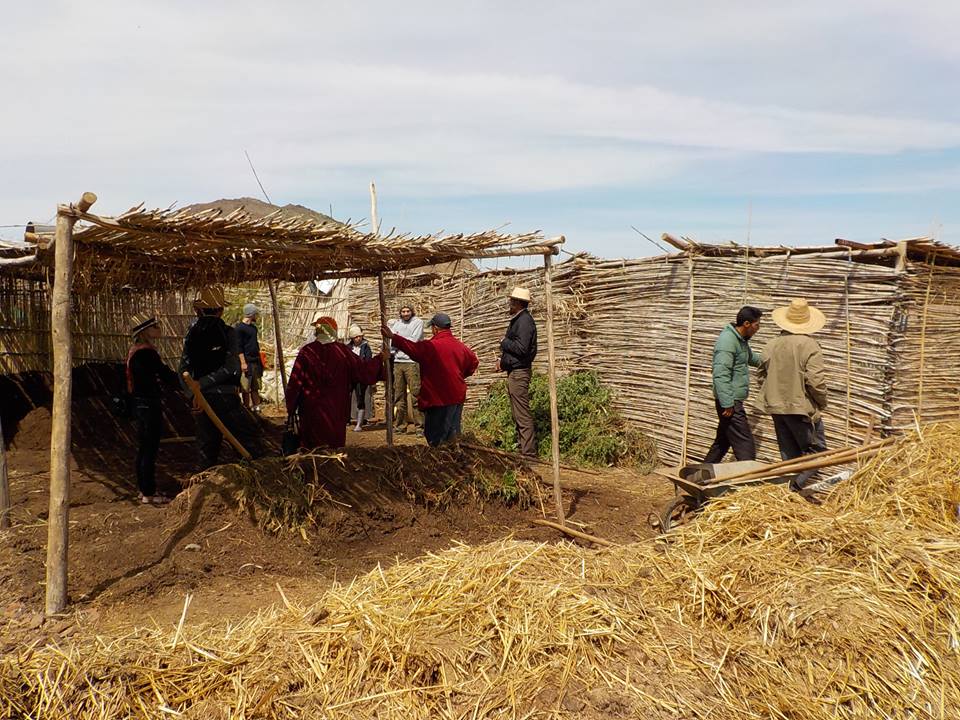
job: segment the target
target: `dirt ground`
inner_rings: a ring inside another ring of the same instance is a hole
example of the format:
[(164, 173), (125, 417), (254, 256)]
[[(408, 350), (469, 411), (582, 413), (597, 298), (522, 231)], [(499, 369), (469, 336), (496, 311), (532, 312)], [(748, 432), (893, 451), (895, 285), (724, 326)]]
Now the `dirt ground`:
[[(384, 479), (406, 471), (428, 477), (441, 473), (469, 472), (469, 467), (429, 468), (436, 460), (419, 436), (397, 434), (398, 451), (386, 452), (383, 425), (348, 435), (347, 462), (324, 461), (318, 471), (332, 500), (319, 532), (304, 537), (288, 532), (277, 534), (262, 530), (226, 497), (223, 484), (207, 479), (189, 484), (196, 457), (189, 414), (175, 407), (167, 412), (167, 434), (175, 437), (161, 446), (157, 478), (162, 489), (183, 490), (169, 506), (140, 505), (131, 471), (135, 449), (132, 424), (112, 416), (103, 399), (96, 396), (75, 400), (70, 527), (70, 611), (61, 619), (43, 620), (50, 417), (47, 408), (36, 408), (20, 418), (7, 453), (13, 506), (13, 528), (0, 533), (0, 654), (29, 643), (68, 637), (82, 625), (85, 630), (116, 632), (143, 625), (173, 626), (179, 620), (188, 594), (190, 621), (229, 621), (285, 597), (306, 602), (335, 580), (346, 581), (375, 567), (450, 547), (454, 543), (476, 544), (508, 536), (537, 541), (560, 542), (560, 533), (530, 523), (552, 507), (549, 467), (534, 467), (543, 479), (541, 496), (526, 509), (497, 502), (460, 501), (440, 510), (412, 501)], [(646, 517), (673, 496), (672, 488), (662, 479), (617, 469), (593, 473), (562, 471), (563, 497), (569, 520), (585, 531), (616, 542), (630, 542), (653, 535)], [(281, 431), (279, 418), (264, 418), (264, 431), (276, 440)], [(478, 461), (467, 451), (463, 463)]]

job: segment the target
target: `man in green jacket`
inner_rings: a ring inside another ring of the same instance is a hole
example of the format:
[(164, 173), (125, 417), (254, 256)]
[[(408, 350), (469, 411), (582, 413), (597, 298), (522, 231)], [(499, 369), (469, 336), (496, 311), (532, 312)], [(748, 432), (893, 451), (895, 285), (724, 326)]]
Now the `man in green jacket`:
[(762, 311), (755, 307), (745, 306), (739, 310), (735, 322), (724, 327), (715, 344), (713, 354), (713, 391), (718, 419), (718, 424), (715, 439), (703, 463), (721, 463), (731, 446), (737, 461), (756, 460), (756, 446), (743, 405), (749, 393), (749, 366), (760, 367), (762, 357), (750, 348), (749, 341), (759, 329)]

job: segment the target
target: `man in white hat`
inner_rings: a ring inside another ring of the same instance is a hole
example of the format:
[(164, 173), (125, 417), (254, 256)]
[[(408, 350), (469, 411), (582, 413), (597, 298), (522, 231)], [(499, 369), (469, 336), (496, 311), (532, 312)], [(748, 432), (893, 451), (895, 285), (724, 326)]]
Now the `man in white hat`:
[[(782, 459), (786, 460), (826, 450), (825, 434), (821, 416), (827, 405), (827, 382), (823, 356), (820, 346), (811, 335), (822, 329), (825, 324), (825, 316), (820, 310), (809, 305), (805, 299), (793, 299), (789, 306), (776, 308), (772, 314), (774, 321), (783, 331), (766, 346), (761, 367), (762, 385), (760, 395), (761, 408), (772, 416)], [(800, 474), (791, 484), (792, 489), (800, 491), (813, 472)]]
[(240, 353), (239, 357), (241, 366), (241, 392), (244, 406), (258, 414), (261, 410), (261, 399), (259, 393), (264, 368), (261, 361), (257, 322), (259, 315), (259, 308), (250, 302), (243, 306), (243, 319), (234, 326), (238, 337)]
[(517, 433), (519, 447), (522, 454), (529, 457), (537, 457), (537, 449), (534, 422), (529, 403), (529, 389), (532, 373), (532, 365), (537, 353), (537, 328), (528, 308), (531, 298), (528, 288), (515, 287), (508, 298), (508, 308), (511, 319), (505, 335), (500, 344), (501, 355), (497, 363), (496, 370), (507, 372), (507, 389), (511, 404), (511, 410)]
[[(411, 421), (419, 431), (422, 431), (424, 419), (418, 407), (419, 396), (421, 388), (420, 365), (406, 353), (392, 346), (391, 351), (391, 361), (393, 377), (393, 392), (395, 404), (394, 416), (395, 426), (400, 433), (407, 433), (407, 426)], [(394, 334), (415, 343), (424, 339), (424, 321), (416, 315), (412, 305), (406, 304), (400, 308), (400, 317), (389, 322), (389, 326)]]

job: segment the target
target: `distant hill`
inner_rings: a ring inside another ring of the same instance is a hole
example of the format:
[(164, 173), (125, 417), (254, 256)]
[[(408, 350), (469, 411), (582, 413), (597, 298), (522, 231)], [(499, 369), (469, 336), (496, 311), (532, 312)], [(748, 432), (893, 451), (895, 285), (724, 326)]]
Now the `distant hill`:
[(247, 197), (234, 199), (221, 199), (206, 203), (200, 203), (187, 206), (182, 209), (198, 212), (203, 210), (218, 209), (227, 214), (236, 210), (241, 207), (252, 217), (259, 219), (279, 210), (284, 218), (308, 218), (323, 222), (340, 223), (329, 216), (301, 205), (289, 204), (281, 207), (254, 198)]

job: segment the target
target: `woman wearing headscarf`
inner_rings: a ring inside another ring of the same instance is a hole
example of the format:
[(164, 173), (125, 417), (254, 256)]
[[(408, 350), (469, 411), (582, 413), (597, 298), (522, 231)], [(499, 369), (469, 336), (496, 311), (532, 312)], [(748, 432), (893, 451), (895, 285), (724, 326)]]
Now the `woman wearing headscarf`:
[(286, 391), (287, 415), (298, 415), (300, 446), (307, 449), (323, 447), (337, 448), (346, 445), (346, 427), (349, 417), (350, 394), (356, 384), (373, 385), (382, 377), (382, 368), (380, 355), (364, 360), (349, 347), (337, 341), (337, 324), (333, 318), (318, 315), (313, 324), (316, 330), (316, 339), (301, 349), (294, 364)]
[[(353, 431), (360, 432), (363, 425), (368, 423), (373, 414), (372, 385), (357, 382), (353, 385), (351, 399), (351, 419), (357, 421)], [(373, 354), (369, 344), (364, 338), (362, 329), (357, 325), (352, 325), (348, 330), (349, 349), (362, 360), (368, 360), (372, 358)]]
[(167, 497), (156, 492), (155, 467), (162, 431), (162, 415), (161, 400), (164, 393), (163, 384), (174, 385), (177, 381), (177, 374), (162, 361), (155, 344), (161, 333), (157, 318), (151, 315), (139, 315), (134, 318), (131, 331), (134, 342), (128, 353), (126, 364), (127, 389), (133, 401), (133, 412), (138, 426), (138, 448), (135, 464), (135, 469), (140, 501), (145, 504), (160, 504), (170, 501)]

